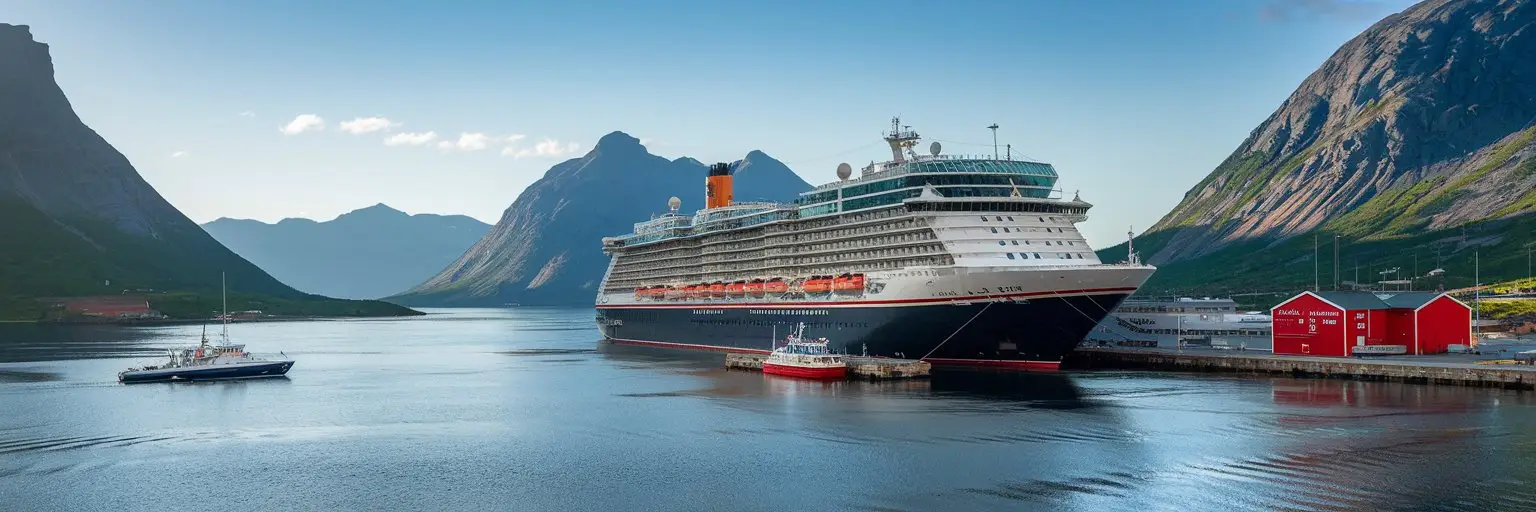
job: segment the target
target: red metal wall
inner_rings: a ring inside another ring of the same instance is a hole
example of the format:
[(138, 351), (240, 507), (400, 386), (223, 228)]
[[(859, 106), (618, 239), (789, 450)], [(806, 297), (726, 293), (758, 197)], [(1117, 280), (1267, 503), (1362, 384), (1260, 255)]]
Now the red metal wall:
[(1412, 354), (1418, 353), (1415, 346), (1415, 326), (1414, 321), (1416, 317), (1413, 311), (1405, 309), (1394, 309), (1386, 311), (1387, 340), (1385, 344), (1400, 345), (1407, 347), (1407, 353)]
[(1311, 294), (1303, 293), (1271, 309), (1273, 331), (1274, 353), (1334, 356), (1346, 356), (1344, 312)]
[(1346, 316), (1346, 342), (1348, 346), (1395, 344), (1386, 342), (1388, 328), (1386, 310), (1351, 310)]
[(1448, 296), (1442, 295), (1419, 308), (1416, 313), (1418, 341), (1422, 354), (1445, 353), (1449, 344), (1471, 344), (1471, 310)]

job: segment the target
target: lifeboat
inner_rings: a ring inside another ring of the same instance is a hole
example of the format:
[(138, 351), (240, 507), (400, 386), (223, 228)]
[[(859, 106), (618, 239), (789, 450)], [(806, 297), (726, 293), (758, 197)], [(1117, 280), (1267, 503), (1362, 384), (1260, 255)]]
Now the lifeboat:
[(755, 296), (761, 296), (764, 292), (764, 283), (762, 279), (754, 279), (744, 284), (744, 290), (745, 294)]
[(686, 297), (686, 288), (669, 287), (664, 290), (664, 298), (668, 300), (677, 300)]
[(802, 289), (807, 293), (826, 293), (831, 291), (833, 280), (828, 276), (813, 276), (802, 284)]
[(708, 292), (708, 285), (702, 284), (697, 284), (686, 287), (687, 291), (686, 296), (690, 298), (699, 298), (707, 296)]
[(711, 296), (718, 297), (724, 297), (726, 293), (726, 285), (722, 282), (717, 281), (709, 285), (709, 291)]
[(730, 296), (738, 297), (746, 294), (744, 281), (736, 281), (725, 286), (725, 293)]
[(648, 287), (640, 287), (635, 289), (634, 296), (636, 300), (641, 300), (648, 297), (648, 293), (649, 291)]
[(841, 293), (858, 293), (864, 289), (864, 278), (863, 274), (845, 274), (837, 277), (834, 281), (833, 286), (834, 291)]
[(664, 299), (668, 288), (667, 286), (654, 286), (649, 289), (647, 294), (650, 298), (655, 299)]
[(784, 293), (788, 291), (788, 285), (783, 278), (772, 278), (763, 283), (763, 289), (765, 293)]

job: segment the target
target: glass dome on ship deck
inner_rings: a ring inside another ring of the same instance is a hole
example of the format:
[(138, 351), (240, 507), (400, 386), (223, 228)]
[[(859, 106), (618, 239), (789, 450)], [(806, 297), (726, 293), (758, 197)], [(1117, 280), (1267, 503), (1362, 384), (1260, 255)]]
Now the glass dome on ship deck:
[[(916, 188), (932, 184), (939, 193), (947, 197), (1001, 197), (1011, 195), (1015, 186), (1023, 197), (1050, 198), (1058, 174), (1050, 164), (1028, 161), (939, 158), (906, 162), (890, 169), (866, 174), (858, 179), (824, 185), (802, 196), (795, 202), (802, 205), (811, 205), (838, 200), (840, 189), (842, 199), (850, 199), (885, 192), (904, 189), (906, 193), (887, 194), (871, 201), (857, 200), (843, 207), (844, 211), (892, 202), (908, 197), (916, 197)], [(818, 209), (807, 213), (816, 214), (827, 213), (826, 209)]]

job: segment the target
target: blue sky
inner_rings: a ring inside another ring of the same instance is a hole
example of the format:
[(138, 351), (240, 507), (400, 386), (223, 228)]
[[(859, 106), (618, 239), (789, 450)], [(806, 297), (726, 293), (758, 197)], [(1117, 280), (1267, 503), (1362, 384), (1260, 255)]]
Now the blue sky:
[(31, 25), (34, 36), (51, 47), (58, 80), (83, 120), (113, 143), (164, 196), (198, 223), (224, 216), (274, 221), (286, 217), (326, 218), (381, 202), (412, 213), (463, 213), (490, 222), (550, 166), (587, 150), (603, 134), (619, 129), (642, 139), (655, 154), (726, 162), (757, 148), (785, 162), (813, 185), (833, 180), (838, 162), (864, 163), (889, 156), (878, 137), (894, 114), (951, 152), (991, 153), (990, 123), (1017, 153), (1056, 164), (1064, 191), (1096, 204), (1084, 229), (1095, 246), (1120, 242), (1129, 224), (1141, 231), (1162, 216), (1342, 43), (1409, 2), (1332, 0), (1044, 1), (727, 2), (684, 0), (653, 2), (347, 2), (172, 0), (145, 2), (12, 0), (0, 14), (0, 21)]

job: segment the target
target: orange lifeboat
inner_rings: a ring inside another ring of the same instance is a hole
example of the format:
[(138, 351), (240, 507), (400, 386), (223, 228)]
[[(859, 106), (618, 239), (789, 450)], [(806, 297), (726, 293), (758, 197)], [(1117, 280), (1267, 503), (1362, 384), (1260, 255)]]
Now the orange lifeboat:
[(828, 276), (813, 276), (802, 284), (802, 289), (807, 293), (826, 293), (831, 291), (833, 280)]
[(746, 294), (744, 281), (736, 281), (725, 286), (725, 293), (730, 296), (742, 296)]
[(837, 277), (834, 281), (833, 287), (834, 291), (841, 293), (856, 293), (863, 290), (864, 286), (864, 278), (863, 274), (845, 274)]
[(762, 279), (754, 279), (744, 284), (744, 292), (749, 295), (756, 296), (761, 296), (764, 292), (764, 283)]
[(724, 297), (726, 292), (726, 285), (722, 282), (717, 281), (709, 285), (709, 291), (711, 296), (718, 297)]
[(763, 289), (765, 293), (784, 293), (788, 291), (788, 285), (783, 278), (772, 278), (763, 283)]
[(665, 286), (654, 286), (649, 289), (648, 294), (650, 298), (655, 299), (663, 299), (669, 287)]
[(648, 295), (649, 290), (648, 287), (640, 287), (635, 289), (634, 295), (636, 300), (640, 300), (646, 298)]
[(674, 300), (684, 298), (686, 295), (686, 287), (682, 288), (672, 287), (667, 287), (664, 291), (664, 298), (668, 300)]
[(702, 297), (707, 294), (707, 285), (701, 285), (697, 284), (685, 287), (686, 293), (686, 297), (691, 298), (697, 298)]

